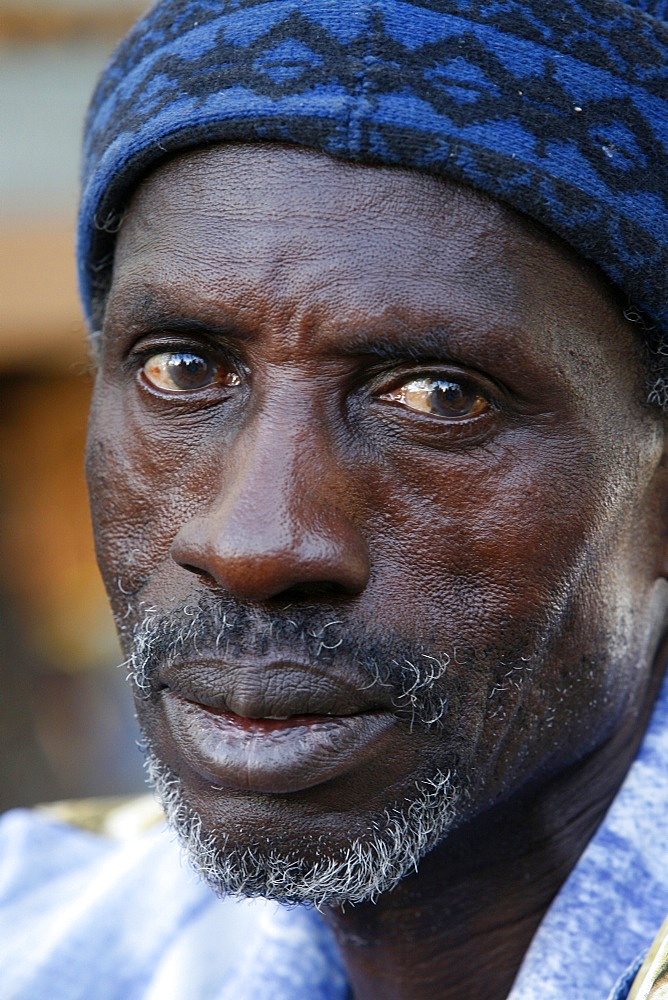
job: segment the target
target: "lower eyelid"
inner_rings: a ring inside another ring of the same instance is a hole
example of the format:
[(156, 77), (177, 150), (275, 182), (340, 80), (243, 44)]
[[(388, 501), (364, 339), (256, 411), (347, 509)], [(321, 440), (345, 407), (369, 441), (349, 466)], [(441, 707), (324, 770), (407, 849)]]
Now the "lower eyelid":
[(388, 403), (390, 408), (396, 412), (401, 412), (433, 424), (438, 422), (442, 425), (448, 424), (453, 427), (457, 425), (461, 426), (479, 421), (487, 417), (497, 416), (499, 409), (489, 402), (487, 406), (481, 411), (476, 413), (465, 413), (459, 416), (455, 415), (446, 415), (415, 408), (402, 403), (390, 400), (380, 400)]

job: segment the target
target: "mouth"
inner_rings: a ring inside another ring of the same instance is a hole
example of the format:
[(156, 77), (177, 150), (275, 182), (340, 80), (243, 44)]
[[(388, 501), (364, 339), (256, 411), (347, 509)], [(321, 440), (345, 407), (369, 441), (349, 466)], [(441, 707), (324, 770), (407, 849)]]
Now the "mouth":
[(307, 666), (292, 662), (271, 663), (259, 669), (257, 665), (189, 664), (179, 670), (170, 669), (170, 680), (163, 684), (158, 706), (164, 725), (158, 728), (186, 767), (207, 782), (221, 788), (278, 795), (299, 792), (343, 776), (383, 753), (386, 734), (399, 721), (387, 708), (369, 703), (357, 687)]

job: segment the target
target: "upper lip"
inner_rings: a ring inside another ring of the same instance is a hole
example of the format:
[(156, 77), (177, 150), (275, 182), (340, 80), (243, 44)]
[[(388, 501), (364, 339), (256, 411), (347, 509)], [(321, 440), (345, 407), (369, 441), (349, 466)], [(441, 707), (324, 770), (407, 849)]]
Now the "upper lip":
[(352, 668), (343, 675), (341, 668), (333, 669), (331, 663), (320, 665), (288, 657), (278, 656), (248, 659), (202, 656), (195, 659), (169, 661), (159, 672), (159, 685), (176, 693), (188, 700), (216, 710), (226, 710), (246, 718), (283, 718), (298, 715), (348, 716), (371, 711), (388, 710), (391, 706), (388, 698), (382, 699), (383, 688), (375, 684), (372, 689), (367, 678), (363, 678), (358, 668)]

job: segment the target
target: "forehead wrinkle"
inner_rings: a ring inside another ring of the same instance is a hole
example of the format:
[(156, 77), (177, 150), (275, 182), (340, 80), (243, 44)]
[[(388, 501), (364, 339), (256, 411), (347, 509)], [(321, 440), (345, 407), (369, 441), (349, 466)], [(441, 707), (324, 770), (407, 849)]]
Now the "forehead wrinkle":
[[(285, 348), (318, 333), (340, 340), (342, 330), (394, 323), (393, 314), (408, 314), (407, 325), (450, 327), (468, 341), (502, 326), (513, 332), (547, 334), (554, 317), (542, 307), (544, 298), (553, 303), (555, 287), (560, 291), (563, 315), (575, 316), (585, 278), (533, 225), (509, 209), (467, 189), (424, 175), (338, 163), (318, 154), (282, 150), (281, 157), (256, 150), (239, 162), (239, 150), (221, 148), (189, 154), (151, 174), (134, 199), (120, 235), (111, 298), (123, 308), (125, 277), (167, 297), (177, 312), (202, 318), (214, 327), (232, 322), (239, 337), (244, 329), (277, 333)], [(375, 197), (360, 197), (356, 185), (360, 184)], [(583, 308), (591, 308), (591, 299), (585, 296)]]
[(428, 310), (407, 310), (403, 301), (399, 307), (387, 303), (374, 315), (354, 316), (328, 315), (319, 303), (301, 303), (300, 311), (282, 317), (283, 323), (267, 322), (266, 315), (253, 321), (233, 307), (226, 308), (218, 299), (212, 302), (187, 300), (187, 308), (172, 282), (143, 284), (131, 279), (118, 285), (117, 298), (123, 314), (115, 316), (112, 302), (106, 338), (113, 338), (117, 326), (128, 336), (159, 327), (176, 332), (206, 333), (209, 337), (250, 345), (260, 344), (283, 365), (300, 361), (301, 349), (308, 349), (312, 360), (374, 356), (379, 360), (407, 360), (449, 362), (483, 368), (508, 369), (508, 376), (531, 358), (535, 370), (543, 366), (540, 352), (527, 336), (510, 322), (482, 315), (480, 324), (471, 322), (471, 316), (430, 314)]
[[(313, 150), (269, 144), (247, 146), (231, 143), (208, 148), (191, 150), (160, 166), (139, 185), (133, 201), (138, 202), (146, 195), (155, 196), (157, 186), (177, 184), (181, 190), (188, 190), (195, 201), (207, 202), (214, 196), (231, 221), (246, 221), (253, 212), (268, 220), (282, 220), (286, 217), (282, 206), (286, 193), (298, 192), (297, 211), (291, 206), (287, 215), (298, 219), (315, 218), (322, 221), (324, 207), (331, 222), (348, 221), (350, 208), (357, 218), (361, 213), (378, 219), (391, 214), (400, 203), (403, 214), (424, 221), (424, 204), (435, 197), (452, 212), (466, 212), (473, 203), (500, 214), (517, 215), (514, 211), (476, 190), (448, 179), (401, 167), (373, 166), (339, 160)], [(339, 197), (342, 186), (346, 192), (345, 202)], [(256, 174), (261, 180), (261, 185), (256, 184)]]
[[(239, 162), (239, 147), (220, 147), (185, 155), (157, 170), (137, 191), (118, 240), (154, 251), (158, 245), (175, 254), (182, 253), (182, 217), (193, 244), (192, 250), (206, 262), (208, 245), (214, 239), (221, 260), (276, 264), (277, 260), (296, 261), (303, 246), (305, 226), (309, 232), (310, 265), (348, 259), (351, 254), (362, 253), (369, 264), (371, 236), (401, 253), (404, 270), (415, 255), (417, 275), (432, 261), (433, 249), (420, 253), (424, 242), (455, 243), (467, 275), (478, 272), (483, 288), (489, 288), (489, 267), (509, 271), (504, 258), (511, 240), (539, 242), (517, 213), (468, 188), (433, 177), (404, 170), (346, 164), (302, 150), (267, 150), (256, 148)], [(387, 253), (378, 254), (381, 270), (388, 268)], [(534, 244), (531, 255), (541, 248)]]
[(504, 265), (494, 269), (488, 259), (479, 261), (464, 253), (438, 255), (431, 252), (414, 255), (405, 240), (389, 239), (370, 251), (368, 241), (355, 234), (326, 243), (309, 241), (307, 250), (302, 253), (303, 239), (296, 239), (290, 248), (283, 237), (278, 247), (266, 239), (250, 240), (244, 233), (237, 254), (231, 253), (229, 240), (217, 240), (214, 253), (204, 232), (199, 243), (190, 233), (186, 244), (174, 233), (169, 247), (150, 237), (135, 245), (131, 239), (120, 248), (110, 296), (110, 313), (118, 301), (122, 311), (128, 310), (136, 298), (162, 300), (179, 311), (185, 302), (188, 311), (207, 316), (211, 323), (234, 321), (240, 327), (275, 317), (282, 324), (340, 326), (396, 325), (395, 316), (401, 315), (401, 325), (451, 325), (457, 328), (490, 324), (491, 318), (520, 326), (524, 313), (525, 292), (521, 275)]

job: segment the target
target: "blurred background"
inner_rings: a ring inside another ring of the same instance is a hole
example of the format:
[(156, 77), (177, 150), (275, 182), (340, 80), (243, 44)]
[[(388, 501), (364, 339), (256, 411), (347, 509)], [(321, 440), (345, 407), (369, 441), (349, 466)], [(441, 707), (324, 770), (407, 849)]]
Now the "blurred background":
[(142, 768), (130, 699), (113, 626), (95, 564), (83, 475), (83, 444), (91, 379), (76, 291), (73, 248), (80, 135), (87, 101), (97, 76), (116, 42), (149, 3), (138, 0), (0, 0), (0, 809), (72, 797), (129, 793), (142, 788)]

